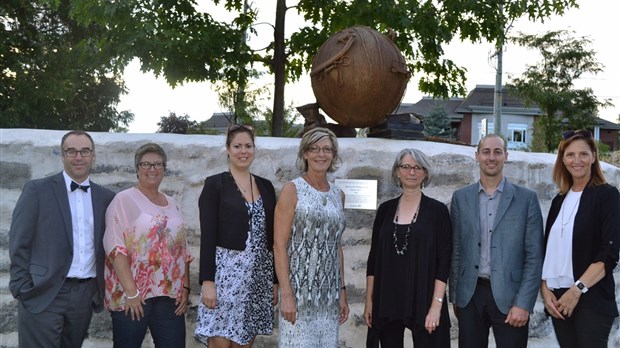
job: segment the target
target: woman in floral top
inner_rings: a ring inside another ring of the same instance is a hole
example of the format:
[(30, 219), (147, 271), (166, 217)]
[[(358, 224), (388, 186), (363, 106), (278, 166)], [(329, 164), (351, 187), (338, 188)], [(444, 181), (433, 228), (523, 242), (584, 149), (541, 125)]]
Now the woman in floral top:
[(112, 315), (114, 347), (140, 347), (149, 328), (156, 347), (185, 347), (185, 320), (184, 315), (188, 307), (189, 285), (189, 263), (193, 260), (187, 248), (186, 229), (180, 209), (173, 198), (159, 191), (159, 187), (164, 176), (167, 158), (163, 149), (158, 144), (150, 143), (142, 146), (136, 151), (135, 159), (138, 181), (136, 186), (118, 193), (109, 206), (106, 215), (106, 229), (104, 237), (104, 246), (107, 257), (105, 269), (105, 305)]

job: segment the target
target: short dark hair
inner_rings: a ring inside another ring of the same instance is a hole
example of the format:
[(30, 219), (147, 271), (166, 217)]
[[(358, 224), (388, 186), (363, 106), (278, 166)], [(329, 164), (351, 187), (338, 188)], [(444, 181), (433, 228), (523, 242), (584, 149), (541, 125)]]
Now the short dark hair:
[(486, 139), (494, 137), (499, 139), (502, 140), (504, 153), (507, 153), (507, 143), (506, 139), (501, 136), (497, 134), (488, 134), (484, 136), (479, 142), (476, 149), (476, 153), (479, 153), (480, 151), (480, 147), (481, 145)]
[(64, 143), (68, 137), (72, 135), (81, 136), (85, 136), (90, 140), (92, 147), (91, 151), (92, 149), (93, 153), (95, 149), (95, 144), (93, 139), (90, 134), (85, 131), (79, 130), (72, 130), (67, 133), (62, 137), (61, 142), (61, 151), (64, 150), (63, 147)]

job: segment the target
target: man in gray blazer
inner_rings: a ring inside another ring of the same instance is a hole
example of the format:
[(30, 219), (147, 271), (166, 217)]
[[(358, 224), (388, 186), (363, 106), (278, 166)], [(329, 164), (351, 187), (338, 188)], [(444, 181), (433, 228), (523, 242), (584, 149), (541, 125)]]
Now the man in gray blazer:
[(498, 136), (490, 134), (481, 139), (476, 152), (476, 158), (480, 168), (480, 181), (454, 192), (451, 203), (451, 217), (453, 229), (453, 253), (449, 288), (450, 300), (453, 304), (459, 326), (459, 347), (488, 347), (489, 327), (492, 327), (497, 347), (526, 347), (528, 338), (528, 321), (536, 300), (541, 280), (542, 262), (543, 227), (541, 210), (535, 192), (508, 182), (503, 175), (503, 166), (508, 157), (505, 140)]
[(95, 145), (90, 135), (82, 131), (70, 131), (61, 140), (61, 157), (64, 169), (61, 173), (45, 178), (31, 181), (25, 184), (14, 210), (9, 234), (10, 270), (10, 280), (9, 287), (13, 296), (18, 300), (18, 334), (20, 347), (80, 347), (86, 337), (93, 310), (101, 311), (103, 307), (103, 274), (105, 254), (102, 241), (105, 228), (105, 210), (114, 196), (113, 192), (89, 181), (89, 174), (95, 159)]

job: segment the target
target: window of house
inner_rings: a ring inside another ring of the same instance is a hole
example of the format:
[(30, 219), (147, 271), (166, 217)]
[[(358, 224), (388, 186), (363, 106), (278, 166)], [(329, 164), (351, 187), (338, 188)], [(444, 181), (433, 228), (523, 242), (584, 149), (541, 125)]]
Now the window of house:
[(488, 130), (488, 134), (492, 134), (494, 129), (494, 122), (492, 118), (488, 118), (490, 119), (484, 119), (479, 122), (478, 123), (478, 131), (479, 137), (478, 141), (480, 141), (483, 137), (487, 135), (487, 132), (485, 128), (485, 122), (486, 122)]
[(527, 124), (519, 123), (508, 123), (507, 127), (508, 129), (507, 140), (510, 142), (515, 143), (515, 145), (522, 145), (520, 144), (527, 145)]

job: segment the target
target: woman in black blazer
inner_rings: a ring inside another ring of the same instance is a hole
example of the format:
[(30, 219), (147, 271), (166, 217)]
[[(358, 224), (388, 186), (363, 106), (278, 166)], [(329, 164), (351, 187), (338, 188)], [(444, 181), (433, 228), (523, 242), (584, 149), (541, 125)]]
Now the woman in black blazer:
[(553, 178), (561, 192), (553, 199), (547, 219), (545, 238), (545, 257), (543, 267), (541, 290), (546, 312), (551, 316), (556, 336), (561, 347), (607, 347), (608, 337), (614, 320), (618, 315), (613, 270), (618, 261), (620, 240), (620, 195), (617, 188), (606, 183), (598, 158), (597, 147), (590, 131), (566, 131), (559, 146), (557, 159), (553, 171)]
[(250, 166), (254, 158), (255, 140), (253, 129), (245, 125), (231, 125), (227, 133), (226, 146), (230, 167), (229, 171), (207, 177), (199, 201), (201, 236), (199, 281), (202, 287), (195, 334), (195, 338), (211, 347), (250, 347), (257, 335), (271, 335), (274, 325), (273, 306), (276, 300), (276, 281), (273, 262), (273, 222), (276, 199), (274, 187), (271, 182), (250, 172)]

